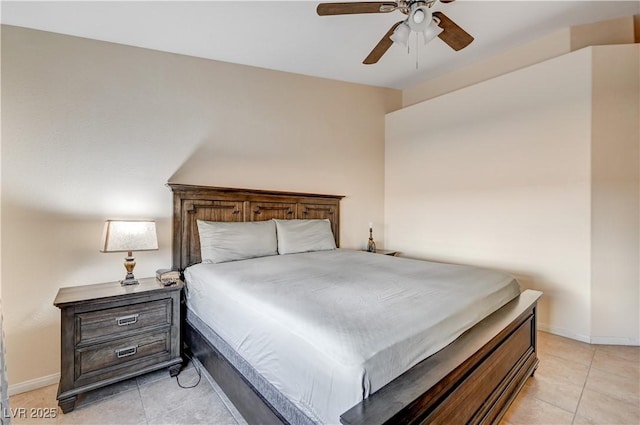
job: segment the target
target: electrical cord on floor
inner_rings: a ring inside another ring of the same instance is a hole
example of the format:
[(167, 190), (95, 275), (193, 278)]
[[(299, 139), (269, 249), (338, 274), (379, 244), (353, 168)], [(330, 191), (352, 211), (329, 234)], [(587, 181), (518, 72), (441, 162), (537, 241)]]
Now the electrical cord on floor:
[(198, 378), (196, 383), (192, 385), (184, 385), (180, 383), (179, 376), (181, 372), (182, 374), (182, 370), (174, 377), (176, 377), (176, 381), (179, 387), (184, 389), (188, 389), (193, 388), (199, 385), (200, 382), (202, 377), (201, 371), (200, 369), (194, 360), (190, 355), (185, 352), (184, 355), (192, 362), (193, 366), (196, 371)]

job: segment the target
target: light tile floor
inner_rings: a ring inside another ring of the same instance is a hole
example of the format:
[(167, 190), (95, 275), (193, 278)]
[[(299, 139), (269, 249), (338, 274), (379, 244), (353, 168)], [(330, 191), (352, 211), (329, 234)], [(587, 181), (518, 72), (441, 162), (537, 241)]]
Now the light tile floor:
[(533, 379), (529, 379), (503, 419), (500, 425), (562, 424), (640, 425), (640, 347), (592, 345), (538, 331), (538, 354), (540, 365)]
[[(503, 419), (500, 425), (552, 425), (623, 424), (640, 425), (640, 347), (590, 345), (538, 331), (538, 352), (541, 363), (533, 379), (529, 380)], [(52, 407), (56, 417), (45, 419), (14, 416), (12, 424), (192, 424), (247, 425), (242, 418), (214, 382), (204, 372), (199, 386), (184, 390), (163, 370), (94, 391), (83, 397), (74, 411), (64, 415), (56, 408), (56, 385), (10, 397), (10, 407), (15, 412), (24, 407), (27, 417), (32, 413), (47, 413)], [(178, 377), (184, 386), (197, 382), (197, 374), (192, 365), (188, 365)]]
[[(185, 424), (248, 425), (217, 385), (206, 372), (202, 374), (202, 378), (198, 382), (198, 372), (190, 361), (183, 369), (178, 377), (180, 384), (186, 387), (196, 385), (192, 388), (181, 388), (175, 378), (171, 378), (166, 369), (137, 377), (81, 395), (74, 411), (64, 415), (57, 407), (57, 385), (53, 385), (33, 391), (13, 396), (9, 399), (10, 408), (13, 413), (12, 424), (111, 424), (115, 425), (128, 424), (136, 425)], [(36, 418), (35, 416), (48, 413), (54, 407), (54, 418)]]

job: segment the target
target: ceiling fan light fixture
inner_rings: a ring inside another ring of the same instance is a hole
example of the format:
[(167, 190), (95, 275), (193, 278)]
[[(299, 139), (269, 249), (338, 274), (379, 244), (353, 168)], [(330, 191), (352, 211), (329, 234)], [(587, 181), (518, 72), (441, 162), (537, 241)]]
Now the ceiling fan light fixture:
[(432, 20), (432, 13), (429, 7), (422, 3), (414, 3), (411, 7), (408, 20), (408, 24), (411, 30), (417, 32), (424, 32), (427, 28)]
[(416, 32), (416, 59), (419, 43), (417, 33), (421, 33), (425, 44), (438, 37), (453, 50), (458, 51), (467, 47), (475, 38), (440, 11), (434, 10), (434, 5), (439, 1), (443, 3), (450, 3), (455, 0), (401, 0), (357, 1), (326, 3), (320, 3), (316, 9), (318, 16), (362, 14), (377, 14), (398, 11), (407, 16), (401, 21), (394, 23), (387, 31), (363, 61), (365, 65), (376, 64), (392, 45), (398, 43), (407, 47), (412, 32)]
[(405, 22), (403, 22), (397, 26), (393, 33), (389, 38), (395, 43), (398, 43), (406, 46), (408, 41), (411, 30), (409, 25)]
[(417, 24), (421, 24), (424, 20), (425, 16), (424, 12), (420, 9), (417, 9), (413, 15), (413, 21)]
[(443, 32), (443, 28), (439, 27), (437, 22), (435, 17), (427, 27), (423, 33), (424, 39), (424, 43), (426, 44), (433, 40), (435, 38), (441, 33)]

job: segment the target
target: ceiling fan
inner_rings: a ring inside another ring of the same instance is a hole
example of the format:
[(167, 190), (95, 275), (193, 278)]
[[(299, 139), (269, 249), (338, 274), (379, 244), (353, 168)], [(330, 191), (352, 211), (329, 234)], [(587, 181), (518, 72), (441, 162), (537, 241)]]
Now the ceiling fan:
[[(437, 36), (453, 49), (457, 51), (462, 49), (471, 43), (474, 38), (441, 12), (437, 11), (432, 12), (431, 8), (438, 0), (398, 0), (398, 1), (364, 2), (322, 3), (317, 6), (317, 14), (321, 16), (372, 13), (387, 13), (398, 10), (408, 16), (405, 20), (395, 23), (382, 38), (364, 60), (363, 64), (376, 64), (394, 42), (406, 45), (411, 32), (422, 33), (426, 44)], [(450, 3), (455, 0), (439, 0), (441, 3)]]

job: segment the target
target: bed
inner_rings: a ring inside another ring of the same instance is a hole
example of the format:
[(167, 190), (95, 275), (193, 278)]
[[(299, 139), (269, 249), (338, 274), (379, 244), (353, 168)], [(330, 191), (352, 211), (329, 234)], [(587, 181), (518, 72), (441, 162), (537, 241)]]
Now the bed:
[[(403, 346), (381, 364), (395, 365), (395, 361), (407, 365), (382, 378), (372, 372), (361, 380), (371, 387), (356, 398), (346, 381), (350, 372), (358, 380), (358, 369), (336, 372), (332, 364), (322, 364), (332, 382), (314, 378), (306, 382), (319, 394), (323, 385), (332, 390), (326, 392), (342, 400), (341, 410), (324, 416), (291, 399), (291, 393), (267, 370), (261, 369), (261, 364), (241, 350), (243, 333), (234, 340), (224, 327), (216, 329), (205, 320), (206, 308), (198, 310), (193, 298), (185, 312), (184, 340), (249, 423), (334, 423), (355, 424), (400, 423), (497, 423), (537, 365), (535, 333), (536, 302), (540, 295), (538, 291), (525, 291), (518, 295), (508, 288), (499, 298), (497, 311), (490, 310), (473, 322), (473, 326), (442, 346), (430, 343), (434, 350), (425, 358), (404, 359), (397, 354), (412, 351)], [(311, 219), (326, 219), (338, 247), (340, 196), (260, 191), (170, 184), (174, 196), (173, 251), (174, 268), (183, 271), (192, 282), (191, 291), (199, 292), (197, 270), (213, 270), (226, 272), (239, 263), (213, 267), (201, 265), (198, 220), (213, 222), (254, 222), (270, 220)], [(385, 262), (402, 263), (402, 270), (434, 266), (430, 263), (358, 252), (337, 250), (316, 253), (285, 255), (247, 261), (243, 266), (245, 274), (227, 286), (222, 285), (210, 300), (220, 300), (215, 312), (234, 302), (239, 282), (247, 282), (246, 270), (266, 270), (273, 267), (276, 277), (291, 269), (293, 261), (303, 261), (302, 265), (323, 261), (336, 264), (343, 260), (369, 268), (386, 267)], [(227, 309), (236, 314), (241, 304), (252, 306), (248, 311), (271, 311), (263, 322), (279, 317), (280, 308), (272, 310), (263, 302), (270, 297), (270, 292), (260, 293), (261, 285), (246, 285), (245, 296), (237, 307)], [(349, 359), (358, 358), (329, 335), (321, 350)], [(295, 336), (279, 336), (272, 330), (258, 330), (257, 335), (271, 335), (272, 340), (284, 339), (295, 348)], [(377, 332), (383, 325), (368, 329), (367, 344), (378, 339)], [(492, 275), (490, 271), (474, 272), (470, 282)], [(408, 316), (399, 329), (409, 328), (406, 323), (419, 323), (414, 317)], [(304, 336), (310, 329), (298, 326), (287, 326)], [(315, 318), (311, 315), (287, 323), (305, 323)], [(322, 363), (322, 358), (310, 354), (309, 364)], [(257, 345), (275, 343), (268, 338), (262, 338)], [(295, 367), (296, 357), (282, 360)], [(315, 326), (332, 327), (318, 319)], [(366, 345), (367, 350), (380, 351), (379, 347)], [(364, 322), (375, 323), (375, 317), (367, 317)], [(387, 295), (381, 285), (378, 297)], [(300, 338), (299, 345), (306, 345), (305, 338)], [(304, 296), (303, 288), (295, 300)], [(265, 282), (273, 279), (264, 274)], [(410, 346), (415, 348), (419, 337)], [(338, 319), (335, 326), (342, 330)], [(345, 341), (357, 341), (350, 336)], [(436, 273), (443, 273), (440, 265)]]

